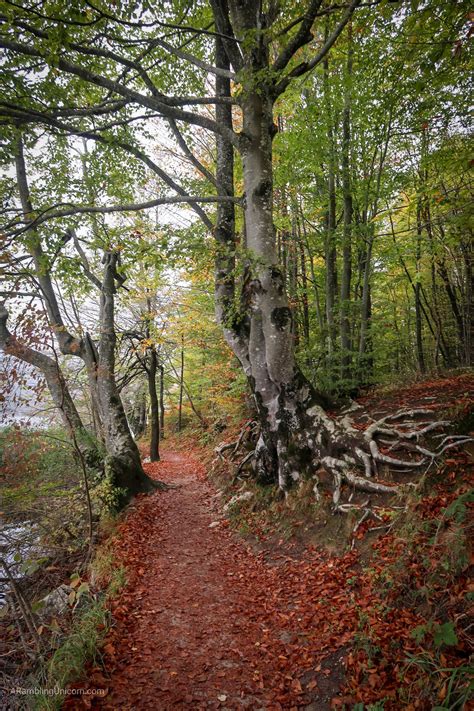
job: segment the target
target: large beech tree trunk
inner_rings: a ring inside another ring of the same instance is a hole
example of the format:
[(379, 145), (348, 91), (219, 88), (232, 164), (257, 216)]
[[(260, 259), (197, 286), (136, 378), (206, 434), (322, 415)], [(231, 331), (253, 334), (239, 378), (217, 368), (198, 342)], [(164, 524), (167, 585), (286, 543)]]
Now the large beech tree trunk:
[[(364, 442), (348, 421), (335, 422), (324, 410), (327, 403), (302, 374), (295, 361), (292, 316), (286, 293), (282, 269), (279, 263), (276, 235), (273, 223), (273, 194), (272, 141), (277, 129), (273, 121), (273, 103), (278, 93), (271, 81), (265, 78), (268, 57), (264, 29), (265, 18), (252, 6), (231, 1), (230, 14), (234, 31), (241, 37), (252, 29), (258, 40), (243, 55), (242, 77), (249, 77), (248, 84), (243, 78), (241, 100), (243, 126), (239, 141), (239, 150), (242, 162), (245, 198), (244, 207), (245, 245), (248, 254), (241, 285), (235, 282), (235, 257), (238, 247), (235, 231), (234, 207), (232, 203), (220, 203), (217, 209), (215, 282), (217, 318), (223, 327), (225, 337), (247, 376), (260, 422), (260, 435), (253, 458), (256, 475), (263, 482), (276, 482), (283, 491), (306, 473), (313, 475), (322, 465), (334, 478), (334, 505), (338, 506), (342, 480), (369, 491), (393, 491), (388, 487), (353, 474), (353, 467), (363, 467), (368, 478), (375, 469), (374, 462), (384, 459), (370, 437)], [(233, 195), (233, 149), (221, 133), (217, 138), (217, 163), (216, 179), (219, 195)], [(232, 43), (218, 39), (216, 43), (216, 65), (227, 70), (233, 58)], [(233, 128), (230, 105), (216, 101), (216, 117), (219, 125)], [(216, 76), (216, 94), (218, 99), (230, 96), (230, 82), (223, 74)], [(218, 30), (227, 36), (233, 29), (228, 21), (218, 20)], [(225, 2), (216, 0), (216, 20), (226, 13)]]
[[(273, 121), (273, 99), (259, 87), (259, 91), (246, 91), (242, 102), (243, 124), (241, 151), (246, 199), (245, 206), (246, 246), (250, 254), (249, 274), (244, 283), (240, 300), (236, 304), (234, 209), (232, 203), (220, 203), (215, 234), (217, 243), (216, 272), (216, 311), (227, 341), (244, 369), (253, 393), (261, 425), (261, 433), (255, 453), (255, 466), (259, 479), (267, 482), (276, 481), (283, 490), (301, 474), (303, 464), (315, 466), (316, 436), (322, 445), (328, 441), (324, 428), (330, 428), (332, 424), (322, 408), (324, 400), (302, 375), (295, 363), (292, 321), (281, 268), (278, 263), (276, 237), (273, 221), (273, 192), (272, 141), (276, 130)], [(232, 146), (220, 135), (217, 140), (217, 182), (222, 194), (233, 194)], [(216, 115), (219, 122), (231, 126), (232, 117), (228, 105), (217, 104)], [(217, 97), (230, 95), (229, 80), (219, 76), (215, 79)], [(217, 40), (216, 56), (218, 66), (226, 68), (230, 65), (221, 44)], [(252, 66), (252, 71), (260, 70), (262, 65)]]

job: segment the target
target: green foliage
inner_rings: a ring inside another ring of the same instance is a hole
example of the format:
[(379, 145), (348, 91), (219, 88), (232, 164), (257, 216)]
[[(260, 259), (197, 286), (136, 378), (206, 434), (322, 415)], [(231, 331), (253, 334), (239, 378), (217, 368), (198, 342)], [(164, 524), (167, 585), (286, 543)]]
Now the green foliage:
[(127, 493), (125, 489), (119, 487), (114, 484), (110, 476), (99, 476), (93, 490), (93, 497), (100, 502), (103, 512), (114, 512), (118, 511), (123, 500)]
[(427, 675), (434, 689), (441, 688), (444, 698), (442, 702), (437, 704), (432, 707), (432, 711), (460, 711), (465, 708), (465, 704), (472, 698), (472, 694), (474, 690), (474, 683), (472, 679), (472, 666), (465, 664), (453, 668), (447, 667), (440, 663), (439, 659), (433, 657), (430, 653), (424, 652), (417, 655), (409, 655), (407, 662), (407, 670), (414, 667), (420, 670)]
[(411, 635), (418, 643), (422, 642), (428, 634), (432, 635), (434, 645), (436, 649), (438, 649), (445, 645), (448, 646), (458, 644), (458, 640), (453, 623), (452, 622), (448, 622), (441, 624), (431, 622), (424, 625), (420, 625), (412, 630)]
[(467, 510), (467, 505), (474, 502), (474, 489), (469, 491), (465, 492), (458, 497), (447, 507), (443, 510), (443, 516), (447, 519), (452, 519), (458, 523), (462, 523), (465, 521), (468, 509)]
[[(125, 587), (126, 580), (124, 568), (118, 565), (109, 544), (105, 543), (98, 548), (90, 565), (90, 579), (94, 581), (93, 587), (102, 591), (93, 595), (89, 583), (85, 582), (77, 572), (70, 576), (71, 592), (69, 602), (71, 606), (81, 600), (81, 604), (74, 612), (72, 625), (64, 637), (58, 638), (60, 642), (34, 680), (35, 685), (49, 689), (66, 689), (69, 684), (81, 679), (88, 665), (100, 660), (101, 648), (110, 626), (110, 615), (107, 604)], [(36, 708), (51, 711), (61, 708), (65, 696), (59, 695), (42, 695), (36, 698)]]
[[(54, 652), (44, 671), (44, 678), (41, 682), (42, 688), (53, 689), (57, 687), (61, 689), (66, 689), (68, 684), (80, 678), (86, 669), (86, 664), (92, 662), (98, 657), (100, 645), (105, 637), (109, 624), (109, 616), (103, 600), (95, 601), (91, 600), (88, 606), (74, 621), (73, 626), (62, 645)], [(52, 711), (61, 708), (64, 698), (60, 695), (54, 696), (42, 695), (37, 698), (37, 708)]]

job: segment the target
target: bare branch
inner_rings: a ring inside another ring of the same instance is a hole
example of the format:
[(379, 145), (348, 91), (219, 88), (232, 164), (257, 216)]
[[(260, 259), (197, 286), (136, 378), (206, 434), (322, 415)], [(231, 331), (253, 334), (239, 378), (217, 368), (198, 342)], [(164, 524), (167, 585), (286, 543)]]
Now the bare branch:
[(15, 231), (15, 234), (19, 234), (35, 227), (49, 220), (81, 214), (108, 214), (120, 212), (133, 212), (153, 208), (162, 205), (181, 204), (185, 203), (190, 204), (197, 203), (212, 204), (229, 201), (239, 203), (241, 199), (225, 196), (167, 196), (142, 203), (133, 203), (109, 206), (94, 206), (72, 205), (68, 203), (59, 203), (70, 207), (62, 209), (56, 209), (59, 205), (49, 208), (29, 222), (23, 227)]
[(102, 289), (102, 284), (100, 280), (95, 276), (91, 270), (87, 257), (82, 247), (75, 231), (71, 229), (71, 233), (73, 238), (74, 245), (80, 257), (84, 272), (90, 281), (100, 290)]
[(170, 53), (195, 65), (205, 70), (206, 71), (215, 75), (221, 76), (235, 80), (236, 76), (232, 71), (216, 67), (216, 66), (203, 61), (192, 55), (179, 49), (174, 47), (166, 41), (158, 39), (154, 40), (154, 44), (161, 47)]
[(169, 123), (178, 144), (183, 152), (204, 177), (205, 177), (217, 188), (217, 182), (215, 177), (196, 157), (187, 144), (175, 121), (173, 119), (169, 119)]

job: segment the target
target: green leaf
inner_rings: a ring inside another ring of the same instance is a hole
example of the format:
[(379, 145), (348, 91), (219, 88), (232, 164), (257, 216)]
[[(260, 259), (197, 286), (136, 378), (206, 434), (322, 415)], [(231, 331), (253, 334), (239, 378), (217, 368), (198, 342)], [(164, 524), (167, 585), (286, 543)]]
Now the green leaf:
[(43, 608), (45, 604), (44, 600), (41, 600), (34, 602), (31, 607), (32, 611), (36, 613), (37, 612), (38, 612)]
[(77, 597), (78, 597), (84, 593), (89, 591), (89, 587), (88, 583), (85, 582), (81, 583), (81, 584), (77, 590)]
[(410, 636), (418, 643), (419, 643), (423, 640), (427, 633), (428, 629), (426, 625), (420, 625), (416, 627), (411, 631)]
[(453, 646), (458, 644), (458, 639), (452, 622), (448, 622), (441, 625), (437, 625), (434, 627), (433, 634), (434, 643), (437, 648), (441, 647), (443, 645), (449, 646)]

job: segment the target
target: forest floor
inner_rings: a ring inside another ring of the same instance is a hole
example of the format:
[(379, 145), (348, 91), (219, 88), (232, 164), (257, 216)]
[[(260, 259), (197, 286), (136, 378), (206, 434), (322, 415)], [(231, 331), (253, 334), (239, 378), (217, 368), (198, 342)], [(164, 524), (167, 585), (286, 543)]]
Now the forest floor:
[[(467, 602), (474, 586), (470, 583), (464, 514), (472, 478), (472, 459), (468, 451), (455, 451), (433, 475), (432, 485), (410, 505), (410, 530), (392, 528), (390, 516), (370, 543), (372, 554), (369, 566), (363, 563), (359, 545), (336, 556), (309, 543), (270, 539), (271, 545), (259, 545), (236, 534), (222, 512), (222, 496), (210, 482), (198, 450), (176, 451), (164, 449), (161, 463), (145, 465), (149, 474), (174, 486), (167, 491), (137, 498), (116, 530), (112, 544), (118, 564), (125, 564), (128, 584), (112, 604), (113, 625), (103, 649), (103, 664), (91, 668), (87, 682), (75, 685), (101, 690), (102, 696), (66, 702), (65, 708), (100, 708), (106, 711), (188, 709), (323, 710), (332, 708), (363, 709), (408, 709), (461, 708), (455, 701), (465, 691), (465, 683), (458, 673), (468, 662)], [(463, 409), (472, 395), (472, 378), (434, 383), (397, 392), (396, 405), (407, 406), (430, 398), (434, 408), (453, 406)], [(368, 520), (357, 532), (357, 543), (377, 522)], [(364, 404), (378, 408), (381, 401), (392, 407), (391, 394)]]

